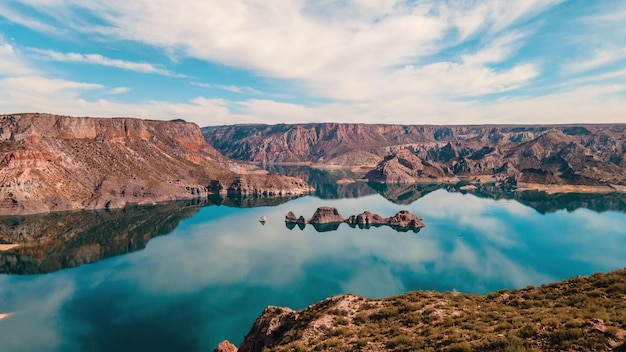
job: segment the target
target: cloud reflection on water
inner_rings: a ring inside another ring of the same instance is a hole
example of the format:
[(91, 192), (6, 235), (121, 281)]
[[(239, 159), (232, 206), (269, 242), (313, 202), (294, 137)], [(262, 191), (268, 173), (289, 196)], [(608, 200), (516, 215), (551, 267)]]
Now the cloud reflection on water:
[[(169, 235), (152, 239), (144, 250), (73, 269), (45, 275), (26, 277), (0, 275), (0, 312), (15, 311), (15, 315), (0, 322), (0, 338), (6, 346), (17, 346), (27, 340), (32, 350), (47, 343), (51, 350), (118, 349), (140, 341), (145, 348), (184, 347), (188, 349), (211, 349), (222, 339), (241, 340), (254, 319), (266, 305), (284, 305), (300, 308), (331, 295), (348, 292), (374, 297), (386, 296), (417, 289), (453, 290), (482, 293), (503, 288), (522, 287), (626, 266), (619, 249), (626, 245), (626, 214), (606, 212), (601, 214), (582, 209), (569, 213), (564, 211), (543, 215), (514, 201), (495, 201), (457, 193), (435, 191), (407, 206), (394, 204), (377, 195), (354, 199), (324, 200), (308, 196), (274, 207), (235, 209), (222, 206), (202, 208), (194, 217), (185, 220)], [(290, 210), (308, 217), (321, 205), (335, 206), (342, 214), (357, 214), (367, 209), (387, 217), (404, 208), (423, 217), (427, 226), (418, 233), (399, 233), (388, 227), (360, 229), (341, 224), (337, 231), (319, 233), (311, 226), (290, 230), (284, 226), (284, 215)], [(256, 220), (263, 214), (269, 221), (263, 226)], [(35, 339), (28, 340), (32, 330), (42, 331)]]

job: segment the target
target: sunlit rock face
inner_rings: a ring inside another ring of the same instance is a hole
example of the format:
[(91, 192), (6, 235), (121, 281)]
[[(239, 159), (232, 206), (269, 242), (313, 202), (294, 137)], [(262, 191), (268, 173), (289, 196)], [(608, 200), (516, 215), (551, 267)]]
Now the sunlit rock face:
[(312, 189), (299, 179), (253, 174), (238, 175), (232, 171), (238, 169), (236, 165), (207, 144), (198, 126), (181, 120), (159, 121), (124, 118), (102, 118), (72, 117), (44, 114), (0, 115), (0, 214), (24, 214), (79, 209), (120, 208), (129, 203), (146, 204), (170, 200), (205, 197), (210, 193), (220, 193), (227, 187), (232, 188), (239, 182), (244, 185), (231, 193), (268, 195), (303, 194)]
[(376, 182), (399, 183), (455, 182), (464, 179), (482, 182), (503, 182), (513, 185), (517, 183), (533, 184), (593, 186), (626, 186), (626, 125), (587, 125), (525, 126), (498, 125), (488, 126), (419, 126), (318, 123), (290, 125), (237, 125), (202, 128), (207, 141), (227, 156), (235, 159), (269, 163), (292, 162), (308, 162), (344, 166), (365, 166), (373, 170), (365, 178)]
[(344, 222), (344, 218), (338, 211), (336, 208), (323, 206), (318, 208), (308, 222), (312, 224), (320, 224), (335, 223), (339, 223)]

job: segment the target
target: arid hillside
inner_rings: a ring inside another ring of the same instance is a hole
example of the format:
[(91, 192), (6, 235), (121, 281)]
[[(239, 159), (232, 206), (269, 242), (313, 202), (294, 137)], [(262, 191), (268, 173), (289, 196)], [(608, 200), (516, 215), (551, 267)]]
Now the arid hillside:
[(501, 182), (554, 185), (605, 186), (626, 185), (626, 125), (621, 125), (487, 126), (379, 125), (320, 123), (289, 125), (241, 125), (210, 127), (203, 128), (203, 133), (208, 142), (226, 156), (239, 160), (270, 163), (313, 163), (342, 166), (364, 166), (373, 170), (365, 177), (371, 181), (391, 183), (457, 182), (462, 179), (480, 182)]
[(15, 114), (0, 116), (0, 214), (12, 215), (74, 209), (119, 208), (128, 203), (146, 204), (170, 200), (203, 197), (213, 192), (294, 194), (310, 191), (309, 186), (299, 179), (273, 176), (271, 181), (264, 175), (240, 175), (238, 165), (230, 161), (205, 142), (198, 125), (181, 121), (157, 121), (126, 118), (98, 118), (72, 117), (44, 114)]
[(503, 290), (483, 295), (448, 292), (443, 293), (418, 291), (381, 299), (371, 299), (350, 294), (332, 297), (299, 311), (277, 307), (268, 307), (255, 322), (239, 348), (239, 352), (262, 351), (609, 351), (624, 351), (626, 336), (626, 269), (605, 274), (598, 273), (588, 277), (576, 277), (569, 280), (525, 289)]

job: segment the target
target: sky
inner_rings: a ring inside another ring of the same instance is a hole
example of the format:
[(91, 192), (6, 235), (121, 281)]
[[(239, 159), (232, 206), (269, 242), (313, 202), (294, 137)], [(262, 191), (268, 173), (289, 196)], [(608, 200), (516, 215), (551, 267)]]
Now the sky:
[(203, 126), (242, 123), (268, 123), (343, 122), (408, 124), (569, 123), (626, 123), (626, 0), (487, 0), (445, 1), (391, 0), (0, 0), (0, 114), (39, 112), (74, 116), (125, 117), (167, 120), (180, 118)]

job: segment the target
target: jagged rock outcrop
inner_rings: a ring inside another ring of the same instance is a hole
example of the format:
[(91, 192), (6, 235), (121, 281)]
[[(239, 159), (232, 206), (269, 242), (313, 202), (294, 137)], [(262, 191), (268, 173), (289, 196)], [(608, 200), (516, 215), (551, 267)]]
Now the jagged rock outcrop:
[(364, 177), (370, 181), (379, 182), (400, 184), (409, 183), (415, 183), (421, 179), (427, 182), (433, 182), (445, 176), (443, 170), (434, 166), (418, 157), (412, 152), (406, 149), (397, 152), (393, 155), (384, 159), (376, 168), (366, 174)]
[[(416, 351), (427, 350), (446, 351), (450, 350), (479, 351), (510, 350), (539, 350), (543, 351), (582, 350), (622, 351), (626, 346), (626, 331), (621, 313), (626, 306), (622, 289), (626, 282), (626, 269), (606, 274), (597, 273), (587, 277), (574, 277), (570, 280), (510, 291), (504, 290), (481, 295), (452, 292), (416, 291), (381, 299), (372, 299), (349, 294), (331, 297), (298, 311), (277, 307), (268, 307), (254, 323), (241, 345), (240, 352), (283, 351)], [(589, 303), (595, 307), (595, 314), (587, 314)], [(587, 304), (570, 304), (582, 301)], [(494, 325), (494, 321), (506, 322)]]
[(233, 344), (226, 340), (225, 340), (221, 342), (220, 342), (217, 347), (212, 351), (214, 352), (237, 352), (238, 348)]
[[(347, 223), (352, 226), (357, 225), (363, 228), (373, 226), (388, 225), (400, 231), (410, 230), (408, 229), (417, 230), (425, 226), (422, 222), (423, 218), (412, 214), (406, 210), (402, 210), (392, 217), (384, 218), (382, 216), (366, 211), (357, 215), (352, 215), (347, 218), (343, 218), (336, 208), (324, 206), (318, 208), (310, 219), (306, 220), (303, 216), (297, 218), (293, 212), (289, 211), (284, 219), (287, 224), (296, 224), (300, 225), (313, 224), (318, 232), (323, 232), (337, 230), (340, 223)], [(334, 225), (332, 226), (320, 226), (322, 225)]]
[(423, 218), (412, 214), (406, 210), (402, 210), (392, 217), (387, 219), (387, 224), (391, 226), (395, 226), (395, 227), (412, 229), (424, 227), (422, 222)]
[(608, 125), (502, 126), (419, 126), (319, 123), (288, 125), (244, 125), (207, 127), (202, 130), (208, 141), (227, 156), (237, 159), (259, 162), (306, 162), (344, 165), (348, 166), (365, 165), (374, 159), (359, 164), (360, 157), (351, 157), (359, 152), (384, 158), (368, 176), (370, 180), (389, 183), (452, 182), (461, 179), (479, 182), (500, 182), (513, 186), (517, 183), (590, 186), (626, 185), (626, 124)]
[(362, 213), (357, 215), (352, 215), (345, 221), (349, 224), (368, 226), (379, 225), (386, 224), (386, 219), (381, 216), (377, 214), (374, 214), (368, 211)]
[(261, 351), (265, 348), (271, 348), (276, 345), (282, 335), (288, 332), (289, 329), (293, 328), (298, 316), (294, 311), (288, 308), (269, 306), (263, 311), (261, 315), (254, 323), (250, 331), (247, 335), (240, 347), (238, 351)]
[(290, 178), (249, 174), (239, 176), (233, 171), (241, 168), (223, 156), (206, 142), (198, 126), (181, 120), (169, 121), (158, 121), (127, 118), (98, 118), (72, 117), (44, 114), (0, 115), (0, 214), (22, 214), (75, 209), (118, 208), (130, 203), (146, 204), (177, 199), (205, 197), (211, 192), (222, 192), (225, 184), (233, 188), (233, 193), (248, 194), (290, 194), (307, 192), (311, 189), (301, 181)]
[(313, 224), (320, 224), (339, 223), (344, 222), (345, 219), (343, 217), (336, 208), (323, 206), (318, 208), (313, 215), (308, 221), (308, 223)]
[(295, 214), (291, 211), (289, 211), (286, 216), (285, 218), (285, 222), (289, 222), (293, 223), (297, 222), (298, 219)]

